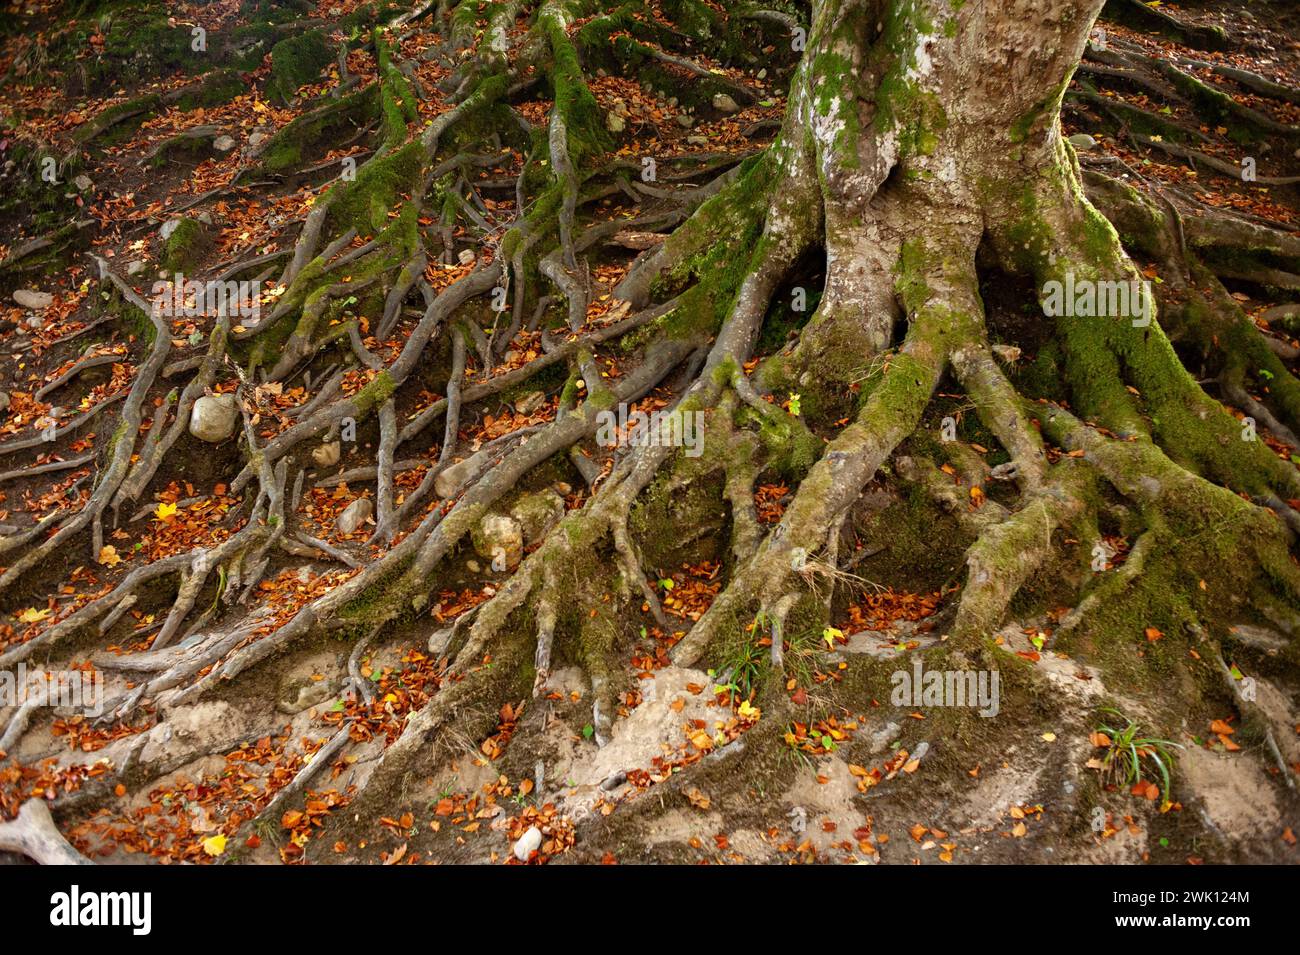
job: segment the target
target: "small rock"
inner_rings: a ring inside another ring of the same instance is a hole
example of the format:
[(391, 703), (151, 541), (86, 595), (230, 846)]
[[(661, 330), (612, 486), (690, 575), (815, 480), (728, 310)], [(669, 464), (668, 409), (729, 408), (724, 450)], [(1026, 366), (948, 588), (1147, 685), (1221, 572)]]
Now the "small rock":
[(435, 478), (434, 491), (443, 499), (451, 499), (482, 467), (491, 455), (486, 449), (482, 449), (468, 458), (450, 465)]
[(701, 136), (689, 136), (685, 139), (688, 145), (705, 146), (709, 145), (709, 141), (707, 137)]
[(522, 396), (514, 403), (514, 407), (517, 413), (525, 416), (530, 415), (545, 403), (546, 397), (544, 392), (539, 391), (526, 394)]
[(164, 242), (167, 241), (179, 226), (182, 220), (178, 218), (170, 219), (163, 223), (159, 230), (160, 237)]
[(9, 409), (11, 402), (10, 395), (6, 392), (0, 391), (0, 413), (5, 412)]
[(370, 499), (362, 497), (352, 502), (338, 517), (335, 524), (337, 532), (341, 535), (349, 535), (355, 533), (370, 516), (373, 510), (373, 505)]
[(480, 557), (493, 561), (493, 570), (499, 573), (504, 571), (513, 570), (522, 561), (523, 547), (523, 533), (519, 522), (511, 517), (490, 514), (485, 517), (471, 536), (475, 551)]
[(328, 468), (338, 464), (341, 456), (341, 442), (335, 441), (323, 443), (312, 450), (311, 457), (316, 466), (322, 468)]
[(609, 112), (606, 117), (606, 124), (608, 131), (614, 134), (618, 134), (624, 131), (626, 127), (626, 122), (623, 117), (614, 112)]
[(1016, 346), (1003, 344), (993, 344), (990, 349), (998, 359), (1006, 363), (1011, 364), (1019, 360), (1022, 353), (1020, 348)]
[(213, 443), (219, 443), (231, 437), (235, 432), (239, 416), (239, 407), (234, 394), (203, 395), (194, 404), (189, 425), (190, 434), (201, 440)]
[(1081, 133), (1070, 136), (1069, 141), (1074, 148), (1078, 151), (1086, 151), (1094, 149), (1097, 145), (1095, 138), (1090, 135)]
[(141, 274), (147, 269), (147, 263), (143, 260), (136, 260), (129, 263), (126, 268), (126, 272), (128, 276), (135, 276)]
[(766, 68), (761, 68), (756, 75), (759, 80), (762, 80), (766, 78), (768, 72)]
[(53, 302), (53, 295), (49, 293), (26, 289), (18, 289), (13, 294), (13, 300), (22, 307), (33, 310), (43, 310), (49, 307)]
[(629, 117), (629, 110), (627, 104), (621, 99), (617, 99), (613, 101), (611, 109), (612, 112), (620, 117), (625, 118)]
[(739, 106), (730, 95), (723, 93), (713, 95), (712, 104), (715, 109), (725, 113), (734, 113), (739, 111)]
[(213, 147), (217, 152), (226, 153), (233, 149), (236, 145), (235, 139), (229, 135), (224, 134), (215, 138), (213, 142)]
[(84, 174), (81, 174), (73, 178), (73, 185), (81, 192), (89, 192), (94, 188), (94, 184), (90, 177)]
[(469, 572), (477, 574), (481, 572), (481, 567), (477, 561), (471, 559), (466, 561), (466, 567)]
[(539, 849), (543, 840), (542, 834), (536, 826), (532, 826), (522, 835), (513, 848), (514, 856), (521, 862), (527, 862), (535, 851)]
[(473, 263), (476, 259), (476, 253), (471, 249), (463, 249), (458, 255), (458, 260), (461, 265), (468, 265)]
[(196, 216), (196, 220), (206, 225), (211, 225), (215, 222), (210, 212), (205, 211), (200, 213)]
[(676, 116), (676, 122), (684, 128), (691, 128), (694, 123), (694, 118), (686, 114), (680, 114)]
[(269, 136), (265, 131), (258, 130), (250, 134), (248, 138), (248, 145), (251, 147), (256, 147), (269, 138)]

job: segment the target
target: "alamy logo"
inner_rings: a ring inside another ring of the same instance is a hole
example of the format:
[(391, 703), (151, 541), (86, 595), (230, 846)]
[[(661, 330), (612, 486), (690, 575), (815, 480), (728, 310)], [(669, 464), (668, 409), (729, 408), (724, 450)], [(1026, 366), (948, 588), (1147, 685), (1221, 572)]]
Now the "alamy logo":
[(611, 448), (620, 446), (683, 447), (687, 457), (699, 457), (703, 451), (703, 412), (656, 411), (648, 414), (639, 410), (629, 411), (627, 405), (621, 403), (616, 412), (612, 410), (600, 411), (596, 417), (598, 428), (595, 438), (598, 445)]
[(147, 935), (151, 932), (151, 892), (82, 892), (75, 883), (69, 892), (54, 893), (51, 897), (50, 924), (54, 926), (130, 926), (136, 936)]
[(261, 281), (208, 281), (186, 280), (182, 274), (176, 273), (170, 281), (160, 280), (154, 283), (152, 289), (152, 302), (155, 314), (162, 317), (188, 317), (216, 315), (236, 316), (255, 320), (259, 318), (261, 306)]
[(85, 711), (88, 716), (99, 716), (103, 711), (105, 677), (98, 671), (66, 670), (50, 671), (30, 669), (21, 661), (15, 670), (0, 671), (0, 707), (21, 707), (25, 705), (66, 707)]
[(1047, 317), (1120, 317), (1131, 318), (1134, 327), (1145, 327), (1150, 324), (1152, 315), (1152, 297), (1148, 284), (1135, 279), (1127, 282), (1109, 281), (1076, 280), (1075, 274), (1068, 272), (1063, 283), (1056, 280), (1048, 281), (1043, 288), (1043, 308)]
[(1000, 708), (1000, 674), (998, 670), (924, 670), (922, 661), (916, 658), (912, 671), (902, 670), (896, 671), (890, 676), (893, 687), (891, 703), (895, 706), (930, 707), (979, 707), (979, 716), (987, 718), (996, 717)]

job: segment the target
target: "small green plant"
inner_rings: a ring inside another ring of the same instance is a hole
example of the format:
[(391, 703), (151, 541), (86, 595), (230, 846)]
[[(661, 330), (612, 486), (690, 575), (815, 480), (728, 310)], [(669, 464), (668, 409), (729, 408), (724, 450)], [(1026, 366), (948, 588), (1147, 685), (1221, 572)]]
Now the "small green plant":
[(1116, 718), (1116, 723), (1123, 722), (1123, 728), (1104, 724), (1097, 728), (1097, 732), (1106, 736), (1106, 753), (1102, 760), (1102, 772), (1116, 781), (1130, 788), (1143, 778), (1144, 766), (1153, 763), (1161, 785), (1162, 806), (1170, 802), (1171, 779), (1174, 760), (1170, 750), (1183, 747), (1171, 741), (1142, 735), (1140, 724), (1114, 709), (1103, 708), (1102, 712)]
[[(727, 648), (719, 673), (721, 677), (710, 671), (710, 676), (714, 678), (719, 689), (729, 691), (739, 698), (748, 699), (760, 688), (766, 657), (765, 648), (746, 638), (742, 638)], [(724, 676), (727, 682), (721, 682)]]

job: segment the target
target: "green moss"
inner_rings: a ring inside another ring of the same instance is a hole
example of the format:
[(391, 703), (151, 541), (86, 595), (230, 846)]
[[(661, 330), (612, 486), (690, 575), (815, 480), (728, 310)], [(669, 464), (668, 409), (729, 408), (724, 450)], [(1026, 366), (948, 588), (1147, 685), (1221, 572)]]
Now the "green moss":
[(245, 92), (248, 87), (235, 70), (219, 69), (206, 74), (195, 88), (183, 94), (177, 102), (177, 107), (184, 111), (190, 111), (200, 108), (209, 108), (225, 104)]
[(78, 143), (88, 143), (95, 135), (98, 129), (110, 129), (110, 137), (120, 137), (138, 126), (149, 116), (158, 110), (161, 104), (161, 96), (157, 94), (146, 94), (111, 106), (101, 111), (92, 122), (78, 127), (73, 136)]
[(421, 182), (424, 169), (424, 157), (422, 145), (417, 141), (373, 160), (361, 166), (354, 181), (337, 183), (331, 193), (330, 218), (337, 224), (356, 227), (362, 235), (377, 235), (389, 226), (389, 212), (399, 206), (400, 202), (414, 194)]
[(268, 97), (285, 106), (293, 99), (300, 87), (316, 81), (333, 61), (334, 54), (322, 30), (311, 30), (278, 42), (272, 49), (271, 77), (267, 85)]
[(168, 274), (189, 272), (199, 262), (210, 246), (211, 240), (202, 225), (196, 219), (182, 218), (166, 241), (159, 262), (160, 268)]
[(330, 141), (336, 131), (352, 126), (361, 125), (378, 115), (379, 98), (377, 85), (372, 84), (350, 95), (327, 102), (324, 106), (298, 117), (274, 134), (261, 156), (262, 167), (269, 172), (281, 172), (298, 166), (302, 162), (305, 150), (321, 148), (322, 143)]
[(381, 370), (373, 380), (353, 396), (352, 400), (359, 414), (367, 414), (388, 400), (395, 390), (396, 385), (387, 370)]

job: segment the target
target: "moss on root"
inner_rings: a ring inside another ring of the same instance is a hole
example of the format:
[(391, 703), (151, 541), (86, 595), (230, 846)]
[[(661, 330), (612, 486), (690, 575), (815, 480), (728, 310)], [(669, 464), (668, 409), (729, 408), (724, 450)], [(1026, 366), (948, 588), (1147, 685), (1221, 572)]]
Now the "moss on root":
[(322, 31), (314, 29), (280, 41), (271, 49), (271, 76), (267, 84), (267, 93), (272, 100), (282, 105), (288, 104), (296, 95), (299, 88), (319, 79), (326, 68), (333, 62), (334, 54)]

